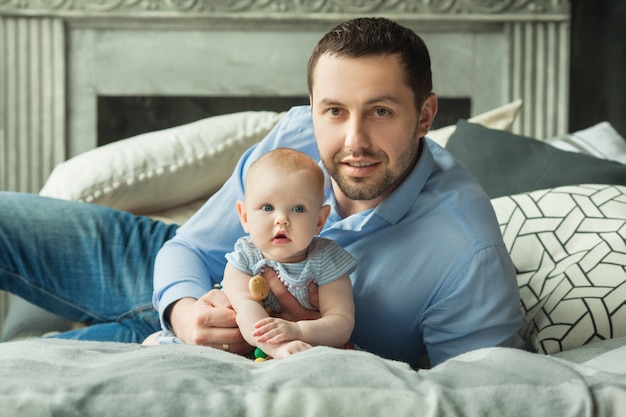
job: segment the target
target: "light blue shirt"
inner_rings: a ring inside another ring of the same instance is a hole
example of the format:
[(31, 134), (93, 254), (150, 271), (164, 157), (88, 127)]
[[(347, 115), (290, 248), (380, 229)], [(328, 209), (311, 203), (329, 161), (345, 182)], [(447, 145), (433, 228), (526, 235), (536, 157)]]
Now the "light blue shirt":
[[(334, 209), (334, 195), (330, 185), (325, 192), (333, 210), (320, 235), (335, 241), (358, 260), (358, 268), (351, 274), (356, 308), (355, 327), (351, 341), (364, 349), (388, 358), (414, 363), (428, 354), (432, 366), (464, 352), (483, 347), (499, 345), (513, 337), (521, 325), (520, 299), (513, 266), (505, 246), (489, 199), (472, 177), (445, 149), (426, 138), (418, 163), (403, 183), (386, 199), (374, 209), (342, 219)], [(240, 224), (235, 207), (236, 200), (242, 200), (244, 177), (251, 163), (269, 150), (279, 147), (295, 147), (319, 161), (309, 106), (294, 107), (264, 139), (244, 153), (228, 182), (163, 246), (156, 259), (154, 302), (162, 317), (167, 306), (183, 297), (200, 297), (222, 280), (226, 253), (231, 251), (237, 239), (245, 234)]]

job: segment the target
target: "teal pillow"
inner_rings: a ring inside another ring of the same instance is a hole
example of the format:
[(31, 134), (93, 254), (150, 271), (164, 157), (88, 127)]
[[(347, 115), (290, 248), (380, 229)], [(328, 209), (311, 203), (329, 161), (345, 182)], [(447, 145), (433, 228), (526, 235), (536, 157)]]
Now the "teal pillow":
[(626, 185), (626, 165), (620, 163), (597, 158), (587, 155), (560, 150), (540, 141), (504, 131), (491, 129), (475, 124), (460, 119), (446, 147), (475, 177), (491, 198), (499, 197), (560, 186), (593, 183), (597, 184)]

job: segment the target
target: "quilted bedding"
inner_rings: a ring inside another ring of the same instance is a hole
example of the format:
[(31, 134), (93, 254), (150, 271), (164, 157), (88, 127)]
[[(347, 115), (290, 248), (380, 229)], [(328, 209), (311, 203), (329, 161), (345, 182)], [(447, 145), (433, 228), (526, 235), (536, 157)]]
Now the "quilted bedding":
[(605, 348), (599, 342), (591, 358), (587, 349), (584, 363), (507, 348), (490, 348), (467, 353), (429, 370), (416, 371), (404, 364), (383, 359), (369, 353), (318, 347), (283, 360), (256, 363), (249, 359), (209, 348), (186, 345), (173, 345), (145, 348), (131, 344), (67, 341), (48, 339), (29, 339), (0, 344), (0, 400), (3, 416), (104, 416), (117, 415), (158, 417), (175, 415), (260, 416), (478, 416), (483, 415), (530, 416), (626, 416), (626, 368), (615, 363), (626, 364), (626, 339), (614, 340)]

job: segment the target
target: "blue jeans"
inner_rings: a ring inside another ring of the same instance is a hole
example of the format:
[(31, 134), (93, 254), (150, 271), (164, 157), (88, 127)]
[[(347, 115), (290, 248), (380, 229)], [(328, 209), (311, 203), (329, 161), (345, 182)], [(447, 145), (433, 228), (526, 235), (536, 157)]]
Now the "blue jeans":
[(90, 204), (51, 199), (31, 194), (0, 192), (0, 288), (15, 294), (34, 304), (72, 321), (86, 323), (88, 327), (62, 334), (58, 337), (87, 340), (130, 342), (140, 342), (151, 333), (160, 329), (158, 315), (152, 305), (152, 277), (155, 256), (163, 244), (174, 235), (177, 227), (125, 212)]

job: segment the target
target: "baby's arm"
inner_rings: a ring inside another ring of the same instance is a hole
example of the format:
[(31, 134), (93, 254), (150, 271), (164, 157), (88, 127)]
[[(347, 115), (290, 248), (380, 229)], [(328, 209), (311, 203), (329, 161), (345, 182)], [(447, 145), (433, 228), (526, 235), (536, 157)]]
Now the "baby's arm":
[(333, 282), (319, 287), (319, 306), (321, 317), (315, 320), (301, 320), (297, 322), (291, 322), (278, 318), (268, 317), (256, 323), (253, 335), (258, 341), (270, 344), (275, 344), (297, 339), (313, 345), (320, 345), (340, 347), (349, 341), (354, 325), (354, 305), (352, 287), (347, 274)]
[[(237, 314), (236, 319), (239, 328), (244, 338), (249, 344), (260, 348), (267, 354), (275, 358), (282, 358), (296, 352), (310, 348), (308, 344), (292, 339), (270, 344), (259, 340), (254, 335), (256, 323), (269, 317), (268, 313), (259, 301), (254, 298), (250, 292), (248, 284), (250, 276), (227, 263), (222, 284), (223, 289)], [(289, 344), (289, 346), (282, 347)]]

